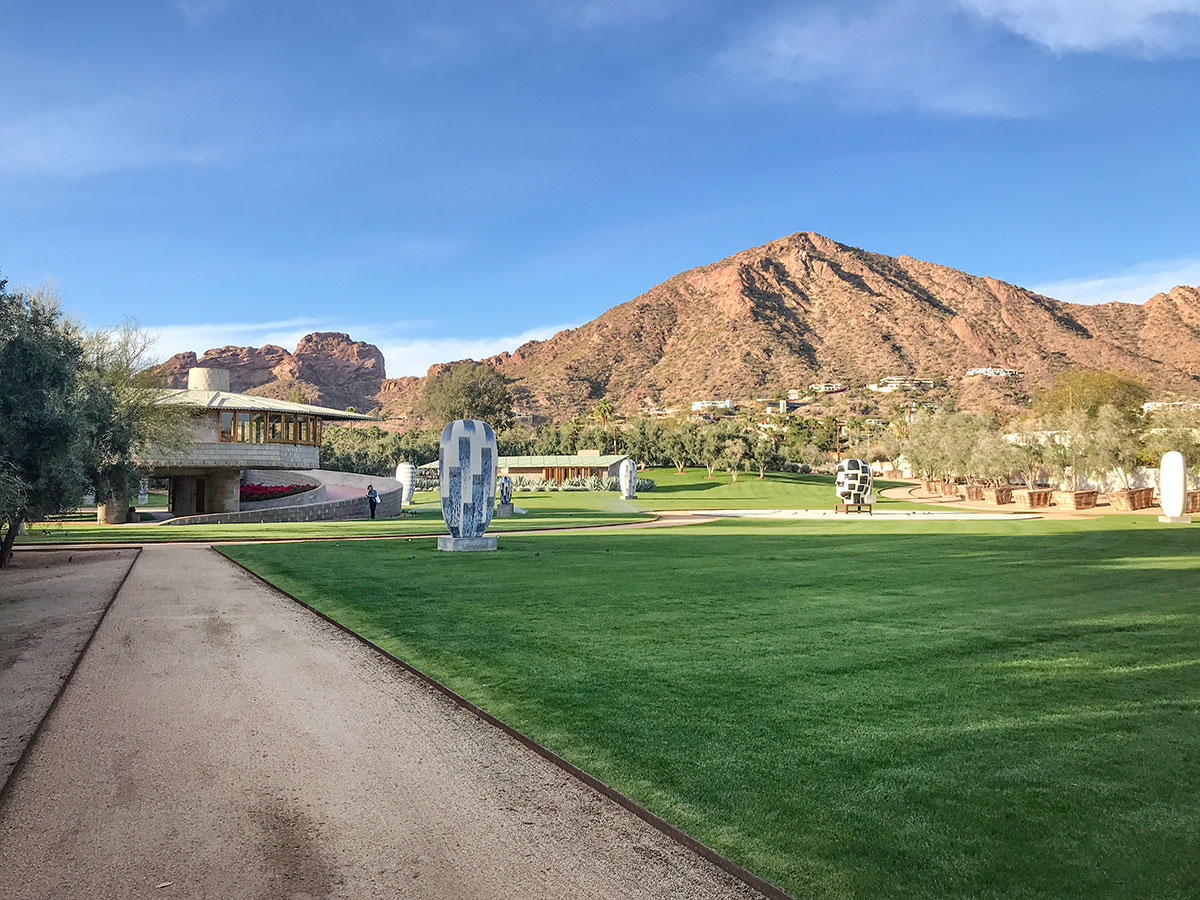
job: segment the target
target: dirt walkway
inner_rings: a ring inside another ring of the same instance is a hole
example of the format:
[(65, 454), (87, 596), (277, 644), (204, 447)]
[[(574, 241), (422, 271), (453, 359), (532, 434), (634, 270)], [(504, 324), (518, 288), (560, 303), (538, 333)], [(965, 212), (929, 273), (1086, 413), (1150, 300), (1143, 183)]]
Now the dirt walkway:
[(981, 501), (970, 501), (945, 497), (941, 495), (927, 495), (919, 483), (882, 490), (879, 494), (885, 498), (916, 502), (933, 505), (944, 505), (960, 509), (1007, 513), (1034, 513), (1044, 519), (1093, 519), (1098, 516), (1111, 515), (1135, 515), (1158, 516), (1162, 511), (1158, 506), (1132, 511), (1123, 511), (1115, 509), (1107, 503), (1102, 503), (1091, 509), (1085, 510), (1072, 510), (1055, 507), (1040, 507), (1032, 510), (1019, 508), (1013, 503), (1000, 505)]
[(29, 553), (19, 549), (14, 555), (11, 566), (0, 573), (0, 785), (4, 785), (36, 727), (46, 713), (98, 621), (136, 557), (137, 550), (111, 550), (85, 553), (69, 550)]
[(751, 897), (753, 892), (310, 613), (274, 593), (207, 549), (165, 544), (144, 549), (0, 812), (0, 895), (9, 900), (55, 897), (254, 898), (530, 898)]

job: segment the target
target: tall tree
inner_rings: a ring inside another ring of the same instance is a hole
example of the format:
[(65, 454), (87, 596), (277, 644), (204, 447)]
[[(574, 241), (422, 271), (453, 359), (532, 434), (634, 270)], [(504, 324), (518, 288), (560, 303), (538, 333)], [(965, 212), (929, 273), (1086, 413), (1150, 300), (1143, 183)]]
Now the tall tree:
[(77, 506), (85, 487), (89, 424), (81, 381), (84, 350), (82, 329), (62, 314), (56, 297), (48, 291), (10, 293), (0, 280), (0, 404), (0, 469), (4, 470), (0, 527), (0, 567), (8, 564), (19, 524)]
[(455, 419), (471, 418), (483, 420), (498, 431), (508, 427), (512, 416), (512, 400), (504, 376), (487, 364), (469, 361), (452, 364), (445, 373), (428, 378), (422, 394), (421, 404), (423, 411), (441, 427)]
[(89, 473), (96, 487), (98, 500), (124, 511), (139, 478), (146, 474), (145, 459), (148, 451), (180, 452), (193, 442), (194, 413), (186, 407), (162, 402), (166, 395), (164, 377), (150, 368), (149, 351), (155, 339), (130, 320), (119, 327), (95, 332), (86, 339), (84, 382), (91, 422)]
[(752, 441), (750, 451), (752, 461), (759, 471), (758, 480), (764, 480), (766, 469), (777, 467), (781, 459), (775, 442), (769, 438), (760, 435)]
[(730, 438), (724, 441), (721, 458), (732, 476), (731, 480), (736, 483), (739, 470), (746, 456), (746, 443), (740, 438)]
[(1111, 405), (1127, 417), (1136, 418), (1142, 413), (1142, 405), (1149, 397), (1149, 389), (1140, 382), (1107, 372), (1095, 370), (1073, 370), (1057, 377), (1052, 388), (1037, 401), (1036, 406), (1038, 413), (1044, 416), (1056, 416), (1067, 411), (1079, 411), (1094, 419), (1102, 405)]

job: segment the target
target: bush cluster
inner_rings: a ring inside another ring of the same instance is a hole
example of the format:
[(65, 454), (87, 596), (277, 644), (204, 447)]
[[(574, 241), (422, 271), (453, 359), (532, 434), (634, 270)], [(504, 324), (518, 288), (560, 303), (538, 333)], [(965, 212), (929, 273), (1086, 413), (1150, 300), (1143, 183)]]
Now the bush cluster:
[(243, 483), (240, 488), (240, 498), (242, 502), (253, 502), (277, 499), (313, 490), (313, 485), (303, 484), (281, 485), (266, 485), (250, 483)]

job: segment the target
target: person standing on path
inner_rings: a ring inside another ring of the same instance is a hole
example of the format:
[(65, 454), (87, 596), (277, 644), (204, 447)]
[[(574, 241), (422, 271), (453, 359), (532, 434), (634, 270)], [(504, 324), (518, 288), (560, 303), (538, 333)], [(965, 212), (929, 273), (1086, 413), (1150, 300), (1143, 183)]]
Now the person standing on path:
[(369, 503), (370, 513), (370, 519), (374, 520), (376, 517), (376, 511), (379, 501), (378, 495), (372, 485), (368, 485), (367, 494), (367, 498)]

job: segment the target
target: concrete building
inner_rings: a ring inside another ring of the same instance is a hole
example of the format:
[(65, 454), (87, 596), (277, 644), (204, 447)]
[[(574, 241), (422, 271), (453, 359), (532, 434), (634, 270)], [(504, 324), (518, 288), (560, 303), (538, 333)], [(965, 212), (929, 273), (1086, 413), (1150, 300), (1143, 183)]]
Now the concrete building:
[(360, 420), (374, 421), (372, 417), (344, 411), (231, 392), (228, 370), (198, 367), (188, 371), (188, 389), (167, 391), (159, 402), (186, 406), (195, 410), (192, 446), (179, 452), (155, 451), (147, 461), (151, 475), (170, 479), (169, 507), (175, 516), (186, 516), (239, 512), (242, 470), (314, 470), (319, 468), (319, 450), (325, 421)]
[(933, 380), (919, 378), (907, 376), (888, 376), (875, 383), (869, 384), (868, 389), (873, 392), (882, 393), (891, 393), (899, 390), (914, 391), (931, 390), (935, 385)]
[(1015, 369), (1002, 367), (989, 366), (987, 367), (981, 367), (969, 368), (966, 372), (967, 377), (979, 376), (989, 378), (1017, 378), (1021, 377), (1021, 372)]
[(722, 400), (700, 400), (692, 402), (691, 409), (694, 412), (711, 411), (731, 411), (735, 409), (735, 403), (730, 399)]

